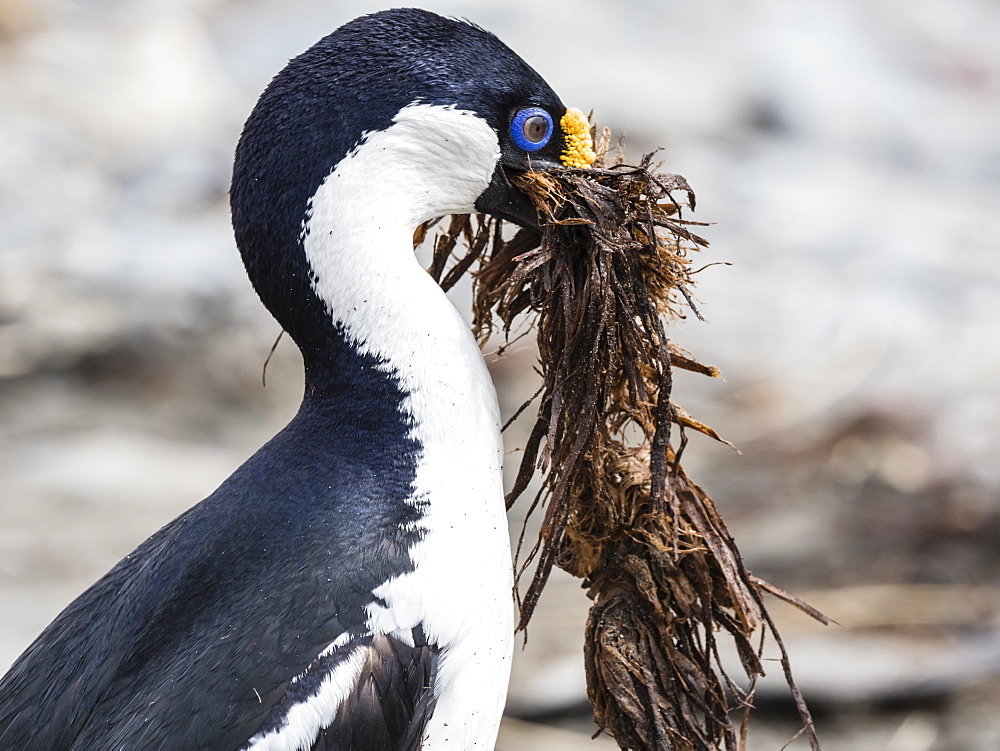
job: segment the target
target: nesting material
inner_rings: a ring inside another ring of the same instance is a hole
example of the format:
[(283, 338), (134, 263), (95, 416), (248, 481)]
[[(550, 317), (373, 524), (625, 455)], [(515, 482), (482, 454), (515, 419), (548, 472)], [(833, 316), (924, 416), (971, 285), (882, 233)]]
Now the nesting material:
[[(649, 154), (635, 165), (607, 159), (610, 138), (606, 130), (598, 142), (595, 166), (524, 174), (516, 182), (533, 200), (544, 223), (541, 233), (522, 229), (506, 240), (498, 221), (455, 217), (437, 240), (431, 273), (446, 289), (474, 267), (474, 331), (483, 343), (497, 327), (507, 334), (526, 314), (536, 330), (543, 384), (537, 399), (537, 412), (507, 507), (526, 491), (533, 476), (541, 474), (541, 488), (530, 509), (545, 509), (540, 535), (523, 558), (518, 578), (533, 571), (521, 604), (520, 627), (525, 629), (554, 564), (582, 579), (593, 604), (586, 627), (585, 659), (589, 698), (598, 724), (625, 748), (688, 749), (739, 748), (745, 742), (746, 718), (734, 724), (733, 710), (749, 710), (755, 681), (762, 674), (763, 633), (771, 633), (780, 648), (783, 668), (812, 747), (819, 748), (809, 711), (792, 679), (784, 649), (761, 597), (768, 591), (823, 616), (749, 574), (734, 541), (708, 495), (686, 475), (679, 462), (691, 430), (722, 439), (671, 401), (672, 371), (677, 368), (719, 376), (669, 341), (664, 324), (697, 310), (692, 297), (691, 251), (706, 245), (682, 211), (695, 208), (695, 195), (681, 176), (658, 172)], [(742, 689), (726, 675), (719, 658), (719, 638), (732, 640), (747, 678)], [(447, 268), (461, 239), (468, 252)]]

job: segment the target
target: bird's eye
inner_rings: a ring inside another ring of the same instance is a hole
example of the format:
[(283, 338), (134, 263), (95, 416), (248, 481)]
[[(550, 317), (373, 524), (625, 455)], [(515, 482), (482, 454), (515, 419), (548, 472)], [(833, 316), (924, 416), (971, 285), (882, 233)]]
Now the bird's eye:
[(546, 110), (539, 108), (528, 108), (520, 110), (514, 117), (510, 129), (512, 140), (520, 148), (526, 151), (536, 151), (542, 148), (549, 142), (553, 128), (553, 121), (551, 116)]

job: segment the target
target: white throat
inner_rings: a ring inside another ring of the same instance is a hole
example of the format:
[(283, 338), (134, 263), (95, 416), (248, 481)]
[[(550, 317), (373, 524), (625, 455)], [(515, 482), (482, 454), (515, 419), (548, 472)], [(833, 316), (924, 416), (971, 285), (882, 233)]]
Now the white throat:
[(425, 538), (411, 551), (416, 570), (379, 588), (376, 593), (387, 606), (370, 608), (370, 628), (407, 640), (417, 624), (442, 648), (437, 716), (469, 716), (466, 728), (445, 728), (431, 719), (424, 748), (492, 748), (505, 697), (512, 642), (512, 573), (502, 487), (499, 412), (493, 385), (465, 319), (413, 257), (412, 234), (419, 222), (449, 213), (473, 213), (476, 199), (487, 187), (500, 155), (497, 134), (479, 116), (449, 107), (415, 104), (401, 110), (390, 129), (368, 134), (323, 182), (311, 200), (311, 212), (303, 227), (303, 246), (314, 275), (313, 287), (354, 347), (383, 361), (385, 370), (395, 375), (406, 395), (404, 405), (413, 420), (412, 435), (421, 445), (412, 501), (424, 510)]
[[(462, 318), (437, 286), (417, 264), (412, 248), (413, 231), (423, 221), (450, 213), (473, 213), (475, 201), (488, 185), (500, 155), (497, 134), (477, 115), (450, 107), (415, 104), (400, 110), (389, 129), (365, 134), (360, 144), (330, 173), (312, 197), (302, 231), (302, 243), (314, 276), (313, 287), (334, 319), (362, 351), (383, 358), (404, 382), (404, 387), (429, 383), (425, 377), (444, 366), (442, 376), (454, 371), (455, 363), (447, 363), (458, 337), (463, 345), (471, 341), (463, 321), (461, 336), (454, 329)], [(432, 352), (437, 347), (447, 347), (450, 351)]]

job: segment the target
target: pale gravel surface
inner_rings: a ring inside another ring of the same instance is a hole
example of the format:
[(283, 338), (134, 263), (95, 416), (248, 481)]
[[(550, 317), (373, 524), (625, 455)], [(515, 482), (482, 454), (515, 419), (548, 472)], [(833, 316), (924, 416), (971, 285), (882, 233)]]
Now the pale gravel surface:
[[(700, 275), (707, 325), (690, 320), (674, 328), (679, 341), (724, 370), (726, 383), (680, 378), (678, 398), (746, 450), (743, 458), (694, 440), (688, 465), (720, 501), (753, 567), (785, 585), (823, 589), (868, 581), (998, 584), (990, 555), (1000, 507), (1000, 264), (1000, 4), (986, 0), (838, 0), (820, 6), (770, 0), (700, 2), (515, 2), (424, 4), (435, 10), (470, 17), (498, 34), (543, 73), (569, 104), (595, 109), (601, 122), (628, 130), (636, 150), (662, 145), (669, 168), (687, 176), (700, 195), (698, 218), (714, 221), (705, 260), (733, 262)], [(290, 416), (300, 393), (298, 359), (286, 342), (272, 362), (267, 390), (259, 388), (260, 365), (276, 332), (245, 280), (228, 225), (226, 194), (233, 145), (254, 98), (287, 58), (374, 3), (259, 0), (115, 1), (1, 0), (0, 22), (0, 666), (7, 664), (70, 599), (148, 534), (210, 491)], [(826, 705), (827, 748), (908, 750), (999, 748), (996, 611), (972, 623), (931, 634), (890, 627), (827, 634), (784, 612), (804, 687)], [(578, 651), (586, 602), (573, 581), (558, 580), (518, 661), (510, 707), (527, 716), (582, 700)], [(591, 748), (585, 720), (563, 718), (560, 733), (526, 741), (522, 724), (505, 729), (500, 748)], [(530, 391), (530, 356), (523, 352), (495, 365), (506, 414)], [(869, 706), (887, 694), (912, 694), (927, 674), (944, 682), (930, 705)], [(778, 748), (795, 729), (785, 716), (752, 735), (752, 748)], [(876, 555), (878, 545), (912, 540), (895, 527), (935, 534), (899, 553)]]

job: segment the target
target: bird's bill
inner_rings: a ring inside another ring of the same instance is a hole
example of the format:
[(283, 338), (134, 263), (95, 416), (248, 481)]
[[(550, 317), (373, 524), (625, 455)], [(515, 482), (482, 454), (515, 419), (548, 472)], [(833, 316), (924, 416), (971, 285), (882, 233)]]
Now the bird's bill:
[(533, 158), (530, 163), (518, 164), (507, 164), (505, 158), (501, 158), (496, 167), (489, 185), (476, 202), (475, 207), (479, 212), (493, 215), (526, 228), (541, 229), (537, 212), (533, 203), (525, 193), (512, 184), (511, 176), (531, 170), (542, 171), (562, 166), (557, 163), (544, 159)]

